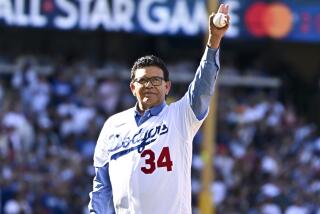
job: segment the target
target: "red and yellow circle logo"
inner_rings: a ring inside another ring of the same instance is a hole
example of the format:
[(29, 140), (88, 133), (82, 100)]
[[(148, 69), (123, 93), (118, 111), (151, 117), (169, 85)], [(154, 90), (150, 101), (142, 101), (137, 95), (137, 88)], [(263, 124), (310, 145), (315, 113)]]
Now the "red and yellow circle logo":
[(269, 4), (262, 2), (258, 2), (251, 5), (247, 10), (245, 14), (245, 22), (249, 32), (253, 35), (257, 37), (269, 36), (270, 37), (279, 39), (284, 37), (288, 35), (292, 28), (293, 22), (293, 17), (292, 13), (286, 4), (280, 3), (273, 3)]

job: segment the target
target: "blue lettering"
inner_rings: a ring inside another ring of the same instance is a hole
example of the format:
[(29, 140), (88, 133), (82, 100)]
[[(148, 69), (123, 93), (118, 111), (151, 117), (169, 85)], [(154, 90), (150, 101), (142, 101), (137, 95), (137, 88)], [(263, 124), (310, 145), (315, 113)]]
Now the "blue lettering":
[(168, 127), (164, 124), (163, 123), (162, 128), (160, 134), (161, 135), (166, 134), (164, 133), (168, 133)]
[(127, 137), (123, 140), (122, 145), (122, 147), (125, 148), (129, 146), (131, 141), (132, 140), (128, 137)]
[(140, 141), (140, 139), (136, 141), (135, 140), (136, 137), (140, 134), (141, 134), (141, 133), (143, 129), (141, 128), (138, 133), (135, 134), (132, 139), (132, 143), (134, 144)]
[[(121, 149), (121, 139), (119, 135), (118, 134), (116, 135), (111, 135), (109, 138), (110, 146), (111, 148), (108, 150), (110, 152), (118, 150), (120, 147)], [(112, 148), (113, 147), (114, 145), (114, 148)]]
[[(109, 137), (110, 145), (114, 146), (114, 148), (111, 148), (107, 151), (111, 152), (115, 152), (120, 149), (124, 147), (125, 150), (120, 151), (112, 155), (111, 159), (117, 159), (117, 158), (127, 154), (132, 151), (136, 150), (140, 153), (144, 150), (146, 146), (156, 141), (160, 135), (162, 135), (168, 133), (168, 127), (164, 124), (160, 124), (162, 125), (159, 125), (154, 128), (149, 129), (144, 132), (142, 128), (135, 134), (133, 136), (131, 140), (129, 137), (125, 137), (122, 141), (122, 139), (119, 134), (115, 135), (112, 135)], [(128, 149), (125, 149), (125, 148), (129, 147), (130, 144), (139, 144), (136, 146), (132, 147)]]
[(152, 132), (153, 128), (149, 131), (148, 136), (148, 138), (153, 138), (157, 133), (157, 129), (155, 129), (155, 131), (152, 135)]
[(161, 126), (157, 126), (156, 129), (157, 130), (156, 133), (159, 134), (160, 132)]

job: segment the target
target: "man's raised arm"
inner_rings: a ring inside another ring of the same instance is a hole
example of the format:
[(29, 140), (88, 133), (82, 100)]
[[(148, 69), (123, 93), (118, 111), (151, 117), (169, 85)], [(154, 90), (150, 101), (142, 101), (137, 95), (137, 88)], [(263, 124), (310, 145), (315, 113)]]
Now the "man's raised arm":
[(225, 27), (219, 28), (214, 25), (213, 20), (216, 14), (212, 13), (209, 17), (208, 33), (209, 33), (208, 37), (207, 46), (196, 73), (194, 79), (191, 83), (188, 89), (188, 95), (190, 102), (191, 107), (197, 118), (200, 120), (204, 118), (207, 112), (209, 106), (210, 100), (214, 92), (214, 87), (218, 72), (220, 68), (219, 55), (219, 51), (220, 43), (224, 35), (228, 28), (230, 18), (228, 14), (228, 5), (221, 4), (218, 10), (218, 13), (222, 13), (226, 15), (227, 19), (227, 23)]

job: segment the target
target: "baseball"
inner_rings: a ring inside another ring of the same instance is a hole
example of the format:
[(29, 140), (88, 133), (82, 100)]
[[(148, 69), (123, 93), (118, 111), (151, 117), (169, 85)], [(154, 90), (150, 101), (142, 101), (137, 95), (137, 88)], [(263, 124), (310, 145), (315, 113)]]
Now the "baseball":
[(224, 27), (227, 23), (227, 16), (225, 14), (217, 12), (219, 13), (215, 14), (214, 18), (213, 19), (213, 23), (216, 27), (220, 28)]

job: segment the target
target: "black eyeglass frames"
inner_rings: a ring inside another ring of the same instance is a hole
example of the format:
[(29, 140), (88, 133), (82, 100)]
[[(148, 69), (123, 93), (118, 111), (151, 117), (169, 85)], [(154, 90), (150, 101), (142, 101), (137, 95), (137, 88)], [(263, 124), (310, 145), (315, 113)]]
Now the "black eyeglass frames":
[(142, 85), (146, 85), (149, 81), (153, 86), (159, 86), (163, 83), (161, 82), (165, 79), (163, 77), (155, 76), (155, 77), (146, 78), (148, 77), (135, 78), (133, 81), (134, 82), (136, 82)]

